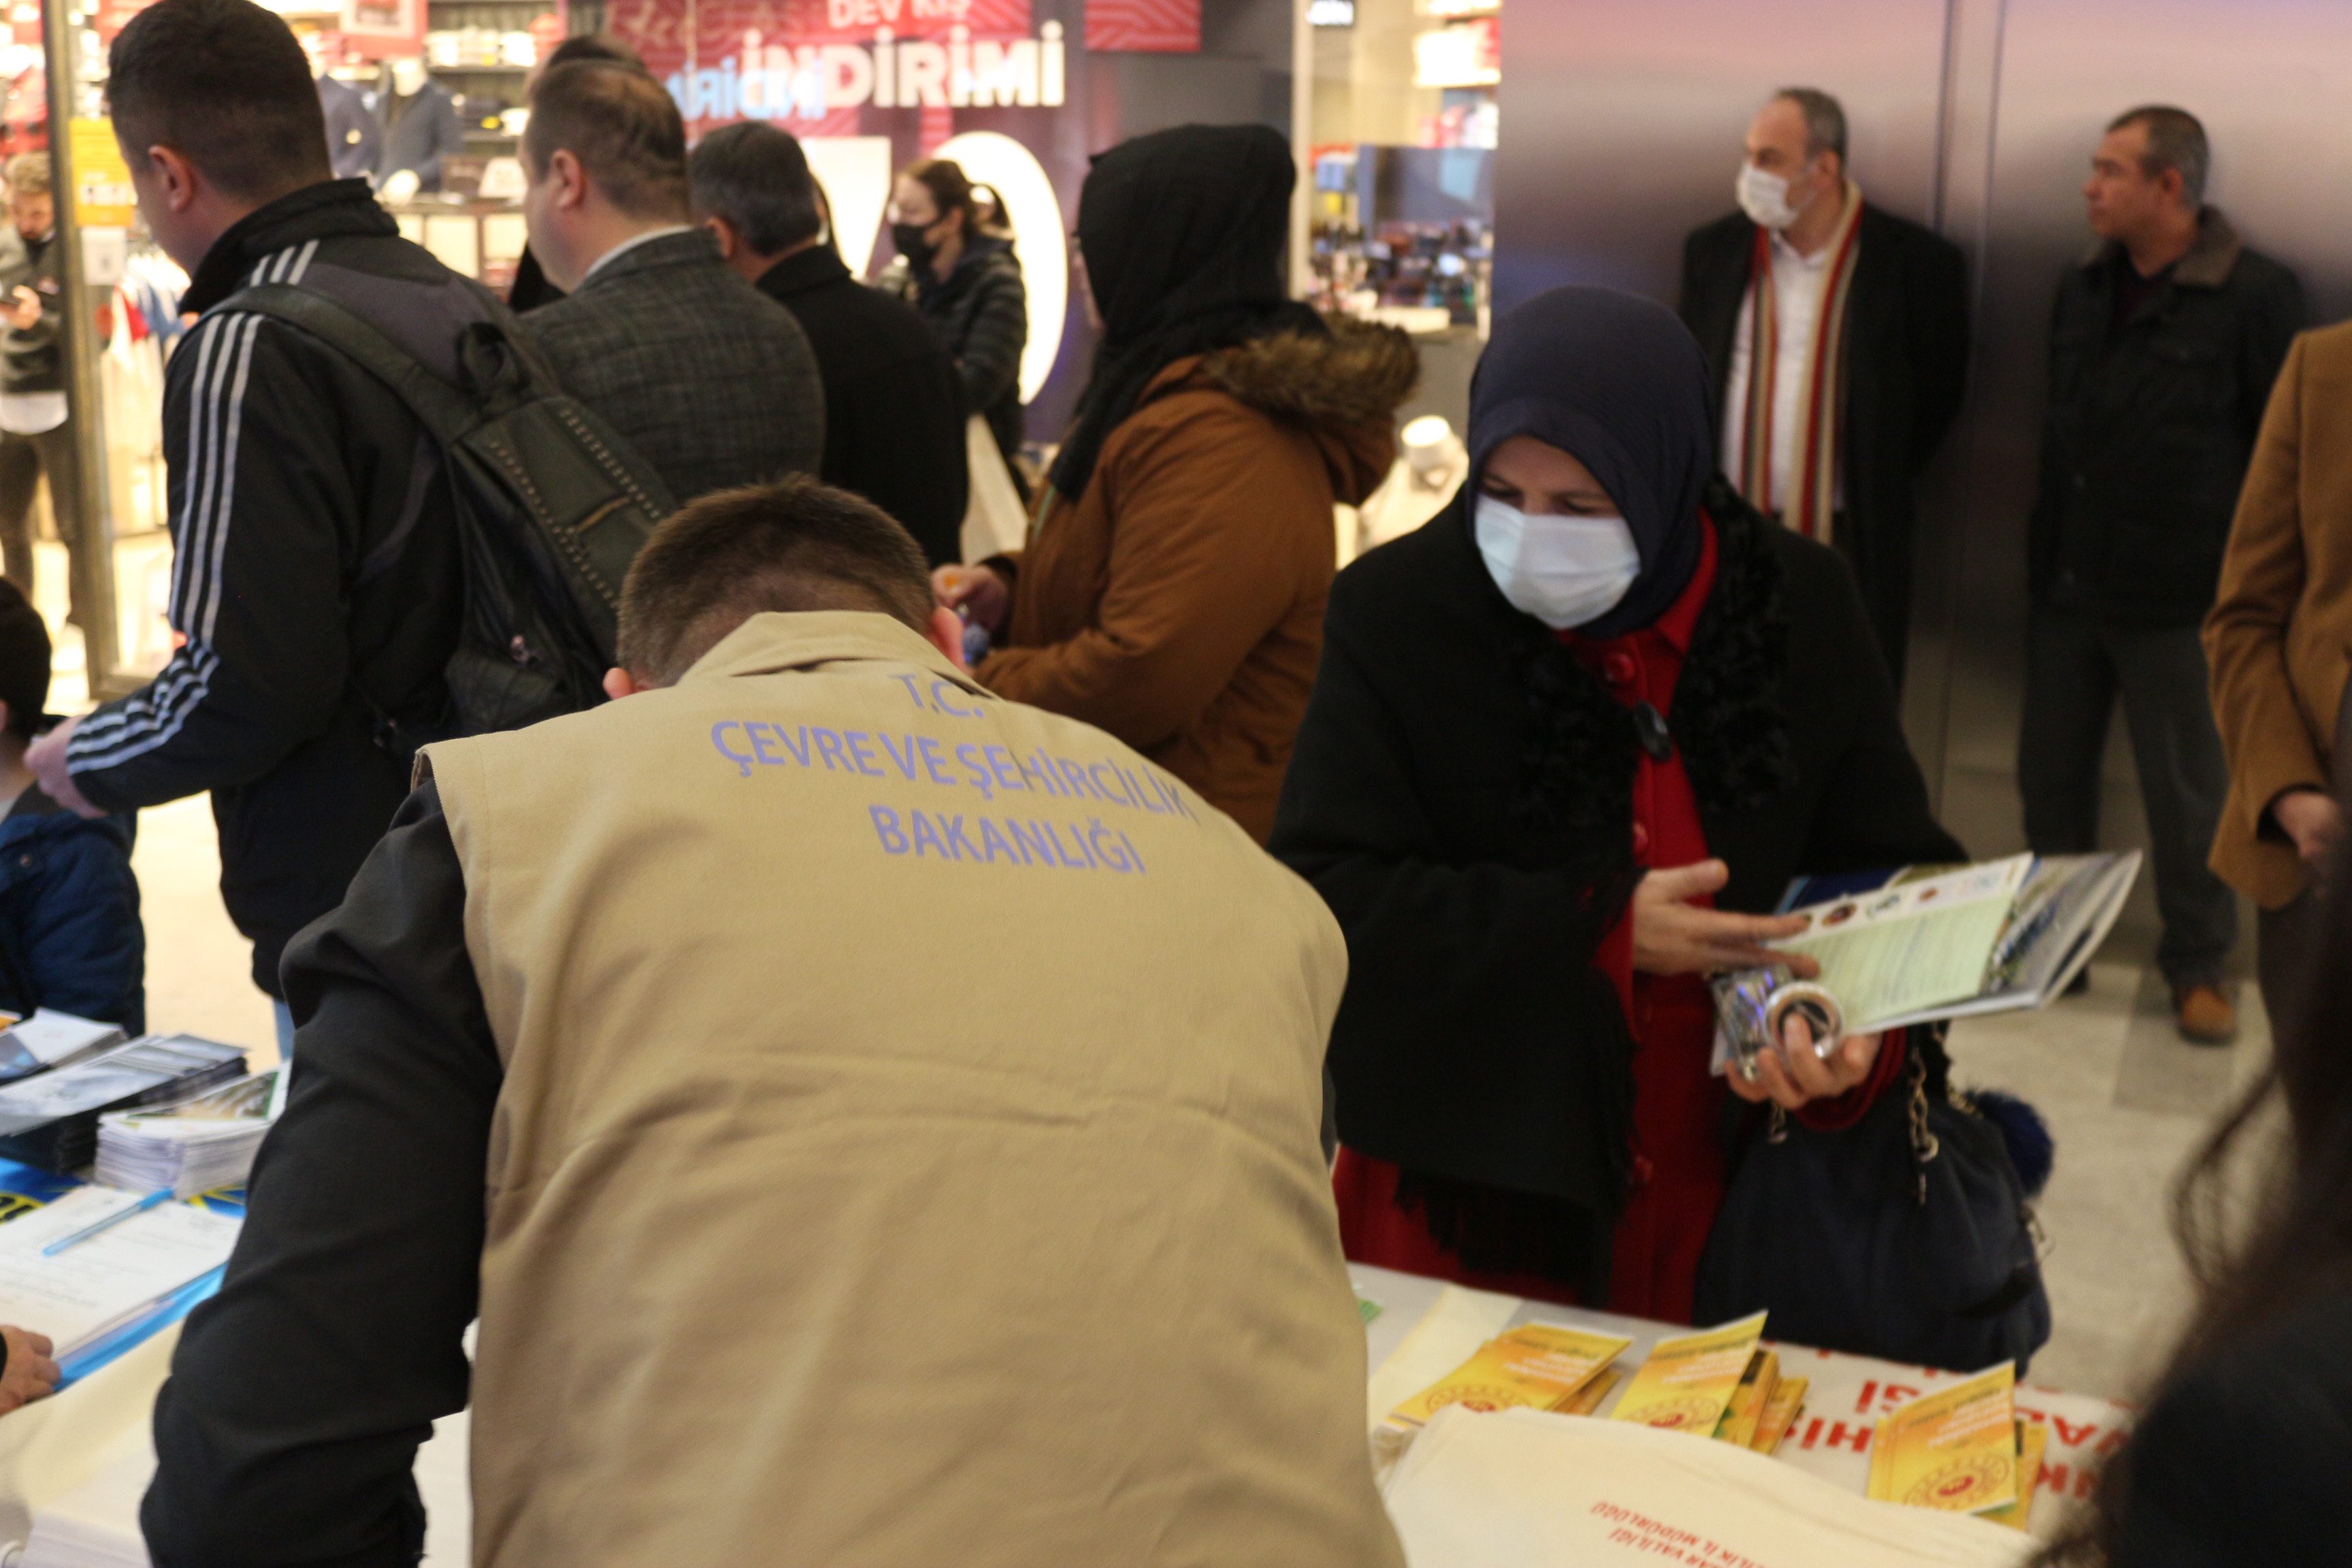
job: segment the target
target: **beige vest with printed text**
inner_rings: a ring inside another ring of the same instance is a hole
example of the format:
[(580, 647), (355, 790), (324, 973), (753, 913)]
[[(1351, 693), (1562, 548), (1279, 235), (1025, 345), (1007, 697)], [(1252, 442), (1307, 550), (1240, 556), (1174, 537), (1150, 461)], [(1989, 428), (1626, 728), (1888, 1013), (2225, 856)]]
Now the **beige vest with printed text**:
[(1318, 1140), (1323, 1047), (1346, 975), (1343, 938), (1316, 895), (1189, 789), (1096, 729), (991, 697), (909, 629), (878, 615), (759, 615), (667, 688), (513, 733), (436, 744), (426, 753), (467, 880), (467, 942), (507, 1072), (492, 1130), (473, 1421), (476, 1563), (483, 1568), (1200, 1564), (1203, 1568), (1390, 1568), (1402, 1562), (1371, 1481), (1363, 1436), (1364, 1350)]

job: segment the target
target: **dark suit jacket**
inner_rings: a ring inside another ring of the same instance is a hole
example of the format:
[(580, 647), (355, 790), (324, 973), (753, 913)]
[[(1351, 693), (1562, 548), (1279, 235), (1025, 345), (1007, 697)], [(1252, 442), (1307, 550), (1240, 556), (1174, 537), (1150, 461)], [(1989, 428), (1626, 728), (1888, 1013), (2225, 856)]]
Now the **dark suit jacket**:
[(348, 178), (373, 174), (377, 170), (383, 130), (362, 90), (331, 76), (321, 76), (316, 82), (325, 124), (330, 161), (336, 178)]
[[(1844, 337), (1843, 524), (1833, 540), (1855, 569), (1874, 628), (1900, 688), (1907, 636), (1916, 510), (1915, 484), (1962, 405), (1969, 348), (1969, 311), (1963, 256), (1954, 245), (1921, 226), (1864, 204)], [(1716, 397), (1724, 395), (1740, 308), (1748, 287), (1757, 228), (1744, 215), (1734, 214), (1693, 233), (1685, 243), (1680, 312), (1706, 353)]]
[(604, 417), (658, 473), (680, 504), (709, 491), (819, 470), (824, 446), (824, 395), (812, 346), (793, 314), (727, 268), (709, 233), (697, 229), (666, 235), (636, 245), (596, 269), (569, 297), (528, 313), (522, 323), (566, 390)]
[(934, 566), (959, 561), (968, 478), (961, 392), (954, 363), (929, 326), (910, 305), (857, 282), (835, 250), (819, 245), (777, 261), (759, 280), (756, 288), (791, 310), (809, 339), (822, 374), (826, 426), (821, 478), (866, 497), (907, 527)]
[(2158, 279), (2126, 321), (2116, 321), (2121, 257), (2113, 241), (2101, 246), (2063, 279), (2053, 311), (2049, 385), (2038, 496), (2031, 530), (2031, 586), (2036, 600), (2075, 614), (2140, 626), (2195, 626), (2213, 604), (2226, 542), (2267, 403), (2305, 311), (2300, 284), (2283, 264), (2246, 247), (2218, 209), (2208, 206), (2194, 247)]

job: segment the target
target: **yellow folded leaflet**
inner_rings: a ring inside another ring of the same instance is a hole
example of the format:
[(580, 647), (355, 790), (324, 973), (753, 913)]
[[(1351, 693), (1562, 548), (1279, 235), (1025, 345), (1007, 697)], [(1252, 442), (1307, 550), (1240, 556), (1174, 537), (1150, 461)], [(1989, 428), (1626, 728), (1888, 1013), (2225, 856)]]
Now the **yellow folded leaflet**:
[(2019, 1465), (2017, 1474), (2018, 1500), (2007, 1507), (1988, 1511), (1983, 1517), (1990, 1521), (2021, 1531), (2027, 1530), (2049, 1432), (2040, 1422), (2017, 1422)]
[(1873, 1446), (1868, 1495), (1874, 1500), (1963, 1513), (1984, 1513), (2016, 1502), (2019, 1459), (2013, 1401), (2014, 1363), (2004, 1363), (1953, 1386), (1912, 1401), (1877, 1422)]
[(1575, 1397), (1588, 1383), (1632, 1343), (1630, 1339), (1597, 1334), (1555, 1325), (1529, 1324), (1509, 1331), (1486, 1342), (1475, 1355), (1435, 1384), (1400, 1405), (1387, 1419), (1391, 1425), (1423, 1426), (1438, 1410), (1453, 1404), (1485, 1412), (1522, 1405), (1549, 1411)]
[(1778, 1356), (1774, 1351), (1760, 1349), (1755, 1352), (1715, 1431), (1715, 1439), (1749, 1447), (1753, 1444), (1765, 1405), (1778, 1381)]
[(1613, 1413), (1612, 1419), (1709, 1436), (1716, 1431), (1757, 1350), (1766, 1321), (1762, 1313), (1696, 1334), (1658, 1341)]
[(1559, 1413), (1589, 1416), (1602, 1404), (1622, 1381), (1623, 1375), (1612, 1367), (1597, 1372), (1583, 1387), (1562, 1403), (1553, 1407)]
[(1782, 1378), (1775, 1384), (1765, 1402), (1751, 1447), (1755, 1451), (1769, 1456), (1774, 1453), (1801, 1414), (1810, 1380), (1803, 1378)]

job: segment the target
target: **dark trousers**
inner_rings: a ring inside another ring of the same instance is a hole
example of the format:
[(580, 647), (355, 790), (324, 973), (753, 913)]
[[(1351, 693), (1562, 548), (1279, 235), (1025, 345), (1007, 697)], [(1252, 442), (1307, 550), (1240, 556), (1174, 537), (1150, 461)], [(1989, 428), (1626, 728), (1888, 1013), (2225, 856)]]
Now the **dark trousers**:
[[(2292, 1017), (2304, 992), (2324, 970), (2322, 962), (2327, 932), (2327, 912), (2337, 889), (2315, 879), (2291, 903), (2278, 910), (2257, 911), (2257, 978), (2274, 1037), (2294, 1025)], [(2341, 799), (2347, 755), (2352, 755), (2352, 685), (2347, 685), (2341, 699), (2335, 730), (2336, 752), (2329, 763), (2330, 781)], [(2281, 832), (2266, 815), (2265, 832)]]
[(2174, 986), (2217, 982), (2238, 930), (2235, 895), (2206, 865), (2230, 780), (2210, 704), (2207, 667), (2197, 626), (2144, 628), (2119, 626), (2036, 605), (2029, 624), (2028, 672), (2018, 770), (2029, 844), (2036, 854), (2079, 854), (2096, 848), (2103, 752), (2111, 710), (2121, 698), (2149, 827), (2156, 892), (2163, 930), (2157, 954), (2159, 969)]
[(86, 574), (94, 565), (81, 547), (81, 514), (79, 474), (73, 454), (70, 421), (37, 436), (0, 432), (0, 573), (30, 599), (35, 579), (32, 505), (39, 478), (46, 472), (49, 482), (53, 516), (68, 553), (69, 622), (85, 627)]
[(2305, 992), (2324, 972), (2319, 961), (2324, 953), (2329, 900), (2325, 890), (2315, 882), (2289, 904), (2278, 910), (2260, 910), (2257, 916), (2257, 973), (2259, 985), (2274, 1039), (2294, 1025), (2294, 1013)]

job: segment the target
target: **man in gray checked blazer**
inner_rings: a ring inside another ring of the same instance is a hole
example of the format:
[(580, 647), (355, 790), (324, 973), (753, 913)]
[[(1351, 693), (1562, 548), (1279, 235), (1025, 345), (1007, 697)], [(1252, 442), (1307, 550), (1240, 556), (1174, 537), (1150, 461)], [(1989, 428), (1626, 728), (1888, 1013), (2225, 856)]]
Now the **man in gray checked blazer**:
[(819, 470), (824, 447), (824, 395), (814, 354), (793, 314), (726, 267), (709, 233), (690, 226), (684, 125), (669, 94), (646, 73), (611, 61), (581, 60), (554, 67), (536, 85), (521, 153), (530, 182), (524, 204), (530, 247), (550, 278), (570, 296), (530, 312), (523, 325), (565, 389), (607, 420), (662, 477), (680, 504), (709, 491)]

